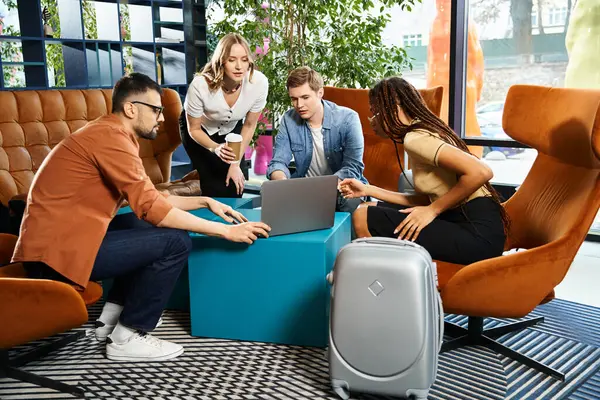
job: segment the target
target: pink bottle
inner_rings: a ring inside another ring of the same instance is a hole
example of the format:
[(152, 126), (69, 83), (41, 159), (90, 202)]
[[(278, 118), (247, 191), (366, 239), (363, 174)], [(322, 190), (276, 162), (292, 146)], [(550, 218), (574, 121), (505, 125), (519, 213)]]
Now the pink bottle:
[(254, 173), (258, 175), (266, 175), (268, 164), (272, 158), (273, 154), (273, 137), (270, 135), (260, 135), (257, 140), (256, 145), (256, 154), (254, 162)]

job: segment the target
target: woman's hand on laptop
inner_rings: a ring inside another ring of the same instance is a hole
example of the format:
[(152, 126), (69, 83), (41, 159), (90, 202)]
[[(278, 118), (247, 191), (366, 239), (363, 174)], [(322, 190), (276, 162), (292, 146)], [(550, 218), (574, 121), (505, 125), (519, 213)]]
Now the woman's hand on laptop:
[(240, 213), (232, 209), (232, 207), (209, 198), (207, 201), (207, 207), (216, 215), (220, 217), (227, 222), (232, 223), (239, 223), (248, 222), (247, 218)]
[(365, 184), (356, 179), (352, 179), (346, 178), (338, 185), (338, 189), (342, 195), (345, 199), (352, 198), (356, 198), (363, 197), (367, 196), (367, 188)]
[(227, 226), (227, 232), (225, 235), (225, 239), (234, 242), (241, 242), (251, 244), (260, 236), (266, 238), (269, 236), (268, 233), (271, 228), (267, 225), (261, 222), (247, 222), (237, 225), (233, 225)]

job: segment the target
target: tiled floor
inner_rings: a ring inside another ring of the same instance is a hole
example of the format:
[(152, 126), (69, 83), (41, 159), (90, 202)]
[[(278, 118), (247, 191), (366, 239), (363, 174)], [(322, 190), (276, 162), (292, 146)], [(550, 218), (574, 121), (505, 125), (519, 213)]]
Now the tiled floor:
[(600, 289), (598, 285), (600, 281), (600, 243), (584, 242), (568, 272), (563, 281), (555, 288), (556, 297), (563, 299), (593, 306), (600, 307)]

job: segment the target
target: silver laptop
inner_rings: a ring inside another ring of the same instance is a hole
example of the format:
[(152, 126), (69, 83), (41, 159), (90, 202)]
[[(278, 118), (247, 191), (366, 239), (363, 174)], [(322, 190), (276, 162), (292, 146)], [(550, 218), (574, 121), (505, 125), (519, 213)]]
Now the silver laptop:
[(271, 227), (270, 236), (302, 232), (330, 228), (334, 225), (335, 211), (337, 200), (337, 190), (338, 178), (334, 175), (305, 178), (298, 178), (264, 182), (261, 187), (261, 221), (265, 223)]

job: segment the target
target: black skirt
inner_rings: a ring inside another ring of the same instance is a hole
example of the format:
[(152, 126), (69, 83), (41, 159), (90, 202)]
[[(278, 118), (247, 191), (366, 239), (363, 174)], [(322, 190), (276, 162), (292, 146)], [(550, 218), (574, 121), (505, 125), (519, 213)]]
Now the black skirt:
[[(421, 231), (415, 242), (425, 248), (431, 255), (433, 259), (460, 264), (468, 264), (482, 260), (499, 256), (504, 252), (505, 235), (500, 206), (490, 197), (478, 197), (459, 207), (445, 211)], [(372, 236), (389, 237), (398, 237), (393, 232), (397, 227), (408, 215), (398, 211), (407, 207), (383, 202), (368, 208), (367, 213), (367, 220), (368, 228)]]
[[(228, 187), (225, 182), (230, 164), (224, 162), (215, 154), (202, 146), (192, 139), (188, 131), (185, 111), (183, 111), (179, 120), (180, 130), (180, 134), (183, 146), (199, 176), (201, 192), (201, 196), (232, 198), (241, 198), (242, 194), (237, 194), (237, 190), (235, 184), (230, 180)], [(246, 179), (248, 179), (248, 168), (244, 155), (239, 164)], [(225, 143), (225, 135), (213, 134), (210, 139), (219, 144)], [(239, 120), (232, 132), (240, 135), (243, 124), (242, 120)], [(202, 130), (207, 133), (203, 127)]]

